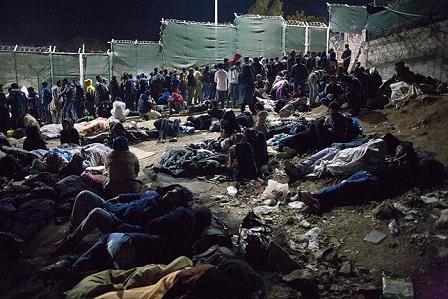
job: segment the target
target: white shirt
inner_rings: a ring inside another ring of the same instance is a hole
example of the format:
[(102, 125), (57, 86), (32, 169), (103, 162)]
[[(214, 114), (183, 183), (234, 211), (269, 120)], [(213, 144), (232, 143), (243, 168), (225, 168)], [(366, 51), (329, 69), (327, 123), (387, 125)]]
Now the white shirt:
[(228, 81), (228, 75), (226, 71), (222, 69), (218, 69), (218, 70), (215, 74), (214, 80), (217, 84), (217, 85), (216, 89), (219, 91), (227, 91)]

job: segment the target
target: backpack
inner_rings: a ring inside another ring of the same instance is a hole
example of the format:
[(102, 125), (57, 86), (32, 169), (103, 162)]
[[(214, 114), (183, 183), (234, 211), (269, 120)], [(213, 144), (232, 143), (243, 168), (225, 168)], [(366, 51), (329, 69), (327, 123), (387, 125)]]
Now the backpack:
[(228, 230), (227, 225), (222, 221), (213, 213), (212, 215), (211, 223), (199, 236), (192, 246), (194, 254), (199, 254), (204, 252), (211, 247), (215, 245), (225, 247), (231, 249), (233, 248), (233, 244), (231, 239), (231, 235)]
[(257, 179), (258, 175), (257, 167), (255, 162), (254, 153), (252, 146), (248, 142), (240, 141), (235, 145), (234, 149), (234, 153), (235, 161), (233, 161), (232, 170), (233, 168), (233, 181), (241, 181), (245, 179)]
[(245, 128), (249, 128), (253, 126), (253, 120), (251, 114), (248, 112), (245, 112), (241, 113), (236, 116), (236, 120), (240, 126), (244, 127)]

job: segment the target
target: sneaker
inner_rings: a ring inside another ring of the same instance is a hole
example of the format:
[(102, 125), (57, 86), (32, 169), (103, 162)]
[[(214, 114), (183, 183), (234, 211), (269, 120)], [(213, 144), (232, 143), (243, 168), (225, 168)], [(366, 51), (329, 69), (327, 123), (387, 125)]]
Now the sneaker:
[(178, 137), (176, 136), (173, 137), (173, 138), (168, 141), (171, 142), (177, 142), (178, 141)]
[(300, 191), (298, 194), (298, 199), (304, 203), (305, 204), (306, 204), (310, 213), (315, 215), (319, 215), (321, 214), (319, 201), (313, 197), (311, 193), (304, 191)]
[(165, 143), (166, 142), (166, 138), (162, 138), (161, 141), (161, 143)]
[(63, 259), (62, 259), (55, 263), (40, 269), (38, 272), (38, 274), (41, 279), (45, 284), (49, 284), (50, 283), (58, 280), (64, 278), (69, 275), (72, 269), (72, 266), (76, 259), (75, 257), (68, 257)]
[(290, 161), (285, 161), (284, 163), (284, 167), (285, 171), (288, 176), (300, 176), (300, 174), (296, 166)]

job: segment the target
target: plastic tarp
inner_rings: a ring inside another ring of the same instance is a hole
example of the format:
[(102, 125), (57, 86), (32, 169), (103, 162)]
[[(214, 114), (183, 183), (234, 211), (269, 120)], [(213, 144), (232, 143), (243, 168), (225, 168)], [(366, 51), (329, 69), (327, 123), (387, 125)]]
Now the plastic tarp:
[(0, 58), (2, 62), (0, 68), (0, 82), (5, 85), (5, 90), (10, 83), (18, 82), (19, 86), (32, 87), (37, 91), (40, 91), (41, 87), (41, 82), (44, 81), (51, 83), (50, 76), (50, 67), (48, 53), (36, 53), (18, 52), (14, 53), (0, 52)]
[(366, 7), (362, 6), (351, 6), (343, 4), (333, 4), (327, 3), (327, 7), (329, 14), (329, 26), (333, 32), (342, 32), (356, 34), (361, 34), (363, 29), (364, 29), (367, 15)]
[(148, 75), (155, 67), (160, 68), (162, 65), (161, 45), (157, 43), (128, 43), (112, 42), (113, 66), (113, 75), (120, 76), (125, 72), (136, 75), (143, 72)]
[(54, 81), (61, 80), (66, 77), (68, 80), (79, 79), (79, 54), (74, 54), (52, 53), (53, 69), (54, 77)]
[(309, 47), (310, 51), (319, 52), (326, 51), (327, 47), (327, 28), (313, 27), (309, 27)]
[(92, 79), (93, 82), (96, 82), (96, 75), (100, 75), (105, 78), (109, 78), (109, 71), (110, 67), (109, 56), (106, 54), (86, 54), (83, 58), (84, 79)]
[(246, 17), (238, 16), (235, 18), (237, 42), (237, 51), (243, 56), (256, 57), (276, 57), (282, 55), (283, 51), (282, 40), (282, 28), (284, 20), (282, 17)]
[(184, 67), (188, 68), (198, 66), (212, 65), (218, 62), (222, 62), (223, 57), (232, 57), (236, 50), (235, 45), (235, 28), (232, 26), (228, 26), (209, 24), (203, 24), (187, 22), (180, 22), (164, 21), (161, 34), (162, 38), (164, 61), (166, 67), (180, 68)]
[[(298, 26), (286, 26), (285, 31), (285, 52), (289, 52), (293, 49), (294, 49), (298, 52), (305, 52), (306, 42), (306, 27)], [(326, 43), (326, 36), (324, 42)]]
[(444, 0), (425, 0), (423, 5), (421, 0), (409, 0), (409, 1), (389, 7), (382, 11), (371, 15), (367, 19), (366, 24), (366, 28), (370, 39), (376, 39), (397, 33), (407, 29), (421, 27), (438, 22), (438, 21), (447, 19), (448, 1)]

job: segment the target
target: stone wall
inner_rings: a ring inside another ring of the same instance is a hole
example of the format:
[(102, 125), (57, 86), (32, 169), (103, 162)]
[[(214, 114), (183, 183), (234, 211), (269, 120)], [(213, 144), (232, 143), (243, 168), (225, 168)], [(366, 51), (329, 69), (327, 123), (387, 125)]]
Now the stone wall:
[(384, 80), (393, 75), (394, 71), (394, 63), (400, 61), (404, 61), (411, 71), (427, 76), (431, 76), (441, 81), (447, 82), (448, 68), (448, 20), (442, 22), (433, 24), (429, 26), (408, 30), (386, 37), (366, 42), (362, 47), (363, 53), (361, 62), (366, 68), (377, 67)]

